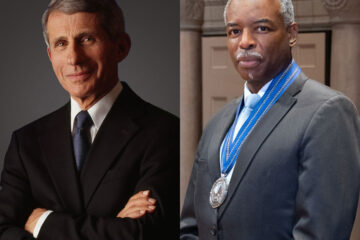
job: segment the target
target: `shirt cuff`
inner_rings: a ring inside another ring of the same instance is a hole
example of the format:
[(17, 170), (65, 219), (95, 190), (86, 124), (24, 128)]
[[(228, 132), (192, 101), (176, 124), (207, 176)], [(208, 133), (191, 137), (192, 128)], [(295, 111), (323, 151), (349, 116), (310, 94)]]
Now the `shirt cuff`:
[(35, 226), (33, 233), (33, 237), (36, 238), (38, 237), (40, 230), (47, 217), (53, 212), (52, 210), (48, 210), (42, 214), (38, 220)]

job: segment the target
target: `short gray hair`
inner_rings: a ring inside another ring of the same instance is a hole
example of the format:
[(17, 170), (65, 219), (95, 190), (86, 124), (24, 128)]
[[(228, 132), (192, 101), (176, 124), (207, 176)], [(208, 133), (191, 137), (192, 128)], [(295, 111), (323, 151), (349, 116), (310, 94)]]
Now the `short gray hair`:
[(104, 30), (108, 33), (111, 40), (115, 41), (120, 34), (125, 31), (125, 22), (122, 11), (118, 4), (117, 4), (116, 0), (52, 0), (49, 4), (42, 17), (42, 22), (43, 34), (47, 47), (49, 47), (49, 41), (47, 27), (48, 19), (51, 12), (56, 11), (60, 11), (69, 14), (80, 12), (99, 13), (100, 17), (100, 21), (102, 26)]
[[(283, 17), (284, 23), (286, 27), (295, 21), (293, 3), (292, 5), (292, 0), (278, 0), (281, 6), (281, 10), (280, 11)], [(227, 10), (232, 0), (228, 0), (225, 6), (224, 13), (224, 21), (226, 25), (227, 23), (227, 19), (226, 21), (227, 14)]]

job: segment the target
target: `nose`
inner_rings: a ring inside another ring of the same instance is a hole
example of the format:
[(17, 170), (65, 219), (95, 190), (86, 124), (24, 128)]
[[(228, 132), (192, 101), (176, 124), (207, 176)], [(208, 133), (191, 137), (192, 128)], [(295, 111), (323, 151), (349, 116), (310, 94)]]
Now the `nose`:
[(70, 65), (77, 65), (81, 64), (81, 62), (83, 58), (83, 53), (81, 47), (76, 44), (77, 43), (71, 43), (67, 49), (68, 53), (67, 54), (67, 63)]
[(242, 33), (241, 37), (240, 44), (239, 43), (241, 49), (248, 50), (252, 49), (256, 47), (256, 44), (255, 39), (254, 39), (250, 30), (245, 28)]

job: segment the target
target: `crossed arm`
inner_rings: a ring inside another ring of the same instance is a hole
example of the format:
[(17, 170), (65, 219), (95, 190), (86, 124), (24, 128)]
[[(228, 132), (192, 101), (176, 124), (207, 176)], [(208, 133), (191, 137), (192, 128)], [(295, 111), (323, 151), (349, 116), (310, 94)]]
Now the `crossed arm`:
[[(130, 198), (124, 208), (118, 212), (100, 214), (83, 212), (79, 213), (72, 212), (62, 205), (61, 201), (57, 202), (57, 196), (38, 189), (51, 187), (51, 183), (33, 178), (36, 174), (40, 173), (39, 179), (48, 179), (47, 172), (38, 171), (36, 161), (28, 160), (41, 158), (41, 149), (32, 149), (32, 156), (23, 148), (30, 140), (22, 140), (23, 133), (15, 132), (7, 152), (1, 177), (0, 198), (0, 239), (34, 239), (32, 233), (37, 220), (46, 209), (37, 209), (42, 206), (54, 206), (48, 209), (55, 210), (46, 219), (39, 233), (38, 239), (70, 239), (74, 240), (87, 239), (135, 239), (150, 239), (155, 236), (176, 234), (175, 227), (177, 226), (175, 222), (178, 203), (177, 187), (177, 175), (178, 170), (177, 165), (178, 153), (178, 143), (168, 140), (170, 147), (165, 147), (153, 139), (142, 151), (142, 159), (140, 173), (141, 177), (134, 187), (135, 192), (142, 191)], [(179, 139), (171, 134), (164, 136), (160, 134), (159, 138), (172, 139)], [(45, 204), (38, 204), (40, 197)], [(150, 191), (142, 195), (145, 189)]]
[[(153, 187), (151, 175), (147, 181), (149, 186), (148, 191), (141, 191), (130, 198), (124, 208), (119, 213), (114, 212), (114, 217), (110, 216), (98, 216), (84, 213), (80, 215), (76, 215), (69, 212), (61, 211), (56, 211), (56, 204), (54, 211), (46, 219), (41, 229), (38, 239), (70, 239), (74, 240), (87, 239), (142, 239), (146, 236), (152, 236), (157, 229), (153, 230), (164, 220), (163, 214), (168, 208), (164, 211), (164, 205), (161, 201), (163, 198), (162, 192), (157, 188)], [(34, 228), (39, 218), (46, 209), (40, 209), (38, 204), (36, 204), (28, 176), (17, 156), (16, 141), (14, 136), (9, 152), (5, 167), (2, 176), (0, 195), (0, 239), (34, 239), (33, 234)], [(162, 172), (167, 173), (161, 169), (161, 172), (155, 171), (150, 174), (158, 174), (162, 179)], [(136, 189), (147, 189), (144, 183)], [(158, 209), (159, 210), (155, 211), (155, 203)]]
[[(156, 205), (155, 207), (156, 200), (149, 197), (151, 191), (147, 190), (145, 191), (141, 191), (131, 197), (123, 209), (117, 214), (116, 218), (130, 218), (135, 219), (139, 218), (143, 216), (147, 213), (151, 213), (155, 211)], [(33, 234), (36, 225), (39, 219), (47, 210), (42, 208), (35, 208), (32, 212), (27, 221), (25, 225), (25, 230), (32, 234)]]

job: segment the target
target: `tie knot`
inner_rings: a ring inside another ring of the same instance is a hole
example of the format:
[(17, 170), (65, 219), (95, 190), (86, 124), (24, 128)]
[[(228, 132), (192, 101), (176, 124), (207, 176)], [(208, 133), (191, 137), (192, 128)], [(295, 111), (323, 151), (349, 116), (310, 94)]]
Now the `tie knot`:
[(87, 111), (82, 111), (78, 113), (76, 117), (76, 129), (80, 129), (88, 127), (92, 125), (93, 123), (91, 117)]
[(257, 94), (250, 94), (250, 96), (249, 94), (245, 100), (245, 106), (252, 109), (254, 108), (260, 99), (261, 97)]

